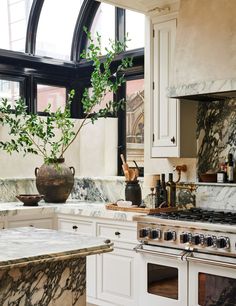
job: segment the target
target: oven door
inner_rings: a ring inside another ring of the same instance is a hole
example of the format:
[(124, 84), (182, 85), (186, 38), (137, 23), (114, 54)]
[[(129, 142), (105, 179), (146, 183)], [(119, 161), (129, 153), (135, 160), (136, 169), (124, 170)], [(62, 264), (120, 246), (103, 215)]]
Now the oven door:
[(231, 258), (222, 256), (218, 256), (207, 254), (193, 253), (189, 256), (186, 257), (189, 262), (189, 306), (213, 306), (217, 305), (224, 306), (236, 306), (236, 258)]
[(138, 282), (139, 282), (139, 290), (140, 294), (139, 305), (158, 306), (156, 305), (165, 306), (187, 306), (187, 262), (183, 259), (184, 251), (179, 250), (154, 246), (142, 245), (136, 248), (138, 255), (138, 264), (140, 275)]

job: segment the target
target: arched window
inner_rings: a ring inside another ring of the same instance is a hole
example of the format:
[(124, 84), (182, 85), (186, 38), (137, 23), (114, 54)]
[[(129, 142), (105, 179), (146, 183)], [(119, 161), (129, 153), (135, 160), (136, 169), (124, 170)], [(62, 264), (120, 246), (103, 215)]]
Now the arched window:
[(130, 40), (127, 44), (127, 50), (130, 50), (138, 48), (143, 48), (144, 46), (145, 23), (145, 17), (143, 14), (128, 10), (126, 10), (125, 15), (126, 30), (127, 36)]
[(0, 9), (0, 48), (5, 49), (16, 51), (25, 52), (25, 44), (27, 24), (30, 11), (33, 0), (1, 0)]
[(39, 21), (37, 33), (36, 46), (36, 55), (44, 56), (66, 60), (70, 60), (71, 48), (72, 40), (75, 26), (76, 22), (83, 0), (69, 0), (69, 2), (65, 0), (45, 0), (42, 9)]
[(94, 19), (93, 22), (91, 29), (91, 33), (93, 37), (96, 37), (96, 31), (101, 37), (102, 54), (105, 54), (105, 49), (109, 44), (109, 39), (115, 40), (115, 7), (111, 5), (103, 3), (101, 3), (98, 9)]
[[(102, 53), (104, 54), (110, 40), (123, 40), (126, 32), (131, 40), (124, 54), (133, 57), (133, 68), (126, 72), (126, 82), (114, 98), (127, 98), (127, 110), (118, 112), (118, 128), (119, 138), (117, 159), (119, 165), (120, 159), (120, 153), (127, 154), (128, 160), (136, 159), (142, 165), (142, 157), (137, 158), (135, 146), (139, 147), (138, 153), (142, 152), (143, 128), (142, 98), (144, 93), (141, 85), (144, 73), (144, 40), (143, 36), (144, 30), (144, 19), (143, 15), (93, 0), (0, 0), (0, 97), (8, 97), (14, 106), (14, 100), (20, 96), (24, 97), (30, 112), (42, 114), (48, 101), (52, 104), (54, 109), (65, 106), (67, 95), (71, 88), (76, 89), (75, 99), (71, 105), (71, 113), (73, 118), (80, 118), (84, 116), (81, 103), (80, 103), (84, 88), (90, 87), (90, 75), (93, 68), (90, 63), (86, 63), (80, 58), (80, 54), (87, 44), (86, 35), (83, 31), (83, 26), (87, 27), (95, 38), (96, 31), (101, 35)], [(104, 103), (113, 96), (110, 92), (104, 99)], [(115, 59), (115, 65), (119, 64), (119, 59)]]

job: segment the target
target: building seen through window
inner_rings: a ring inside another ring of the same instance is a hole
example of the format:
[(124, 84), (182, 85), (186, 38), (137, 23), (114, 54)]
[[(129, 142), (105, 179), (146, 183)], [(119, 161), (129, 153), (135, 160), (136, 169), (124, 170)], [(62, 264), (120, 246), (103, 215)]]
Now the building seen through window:
[(128, 81), (127, 80), (126, 87), (126, 99), (127, 103), (126, 108), (126, 133), (127, 161), (131, 163), (135, 160), (142, 167), (144, 163), (144, 79), (137, 79)]

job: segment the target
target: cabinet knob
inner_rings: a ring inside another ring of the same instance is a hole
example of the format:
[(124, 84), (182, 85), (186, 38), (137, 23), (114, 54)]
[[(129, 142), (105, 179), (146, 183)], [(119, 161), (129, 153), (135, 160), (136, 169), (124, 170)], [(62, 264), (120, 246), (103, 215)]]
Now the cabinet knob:
[(116, 236), (120, 236), (120, 232), (118, 231), (116, 231), (115, 234)]
[(174, 136), (171, 138), (171, 141), (174, 145), (175, 141), (176, 141)]
[(73, 230), (77, 230), (78, 228), (78, 226), (74, 225), (72, 227)]

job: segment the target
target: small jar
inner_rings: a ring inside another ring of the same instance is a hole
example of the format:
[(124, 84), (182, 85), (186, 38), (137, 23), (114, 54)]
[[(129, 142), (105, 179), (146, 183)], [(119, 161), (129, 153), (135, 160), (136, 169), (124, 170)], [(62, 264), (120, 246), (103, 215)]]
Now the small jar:
[(131, 201), (133, 206), (134, 205), (140, 206), (142, 202), (142, 199), (141, 188), (139, 184), (139, 181), (135, 180), (137, 181), (126, 181), (125, 193), (125, 197), (126, 201)]

